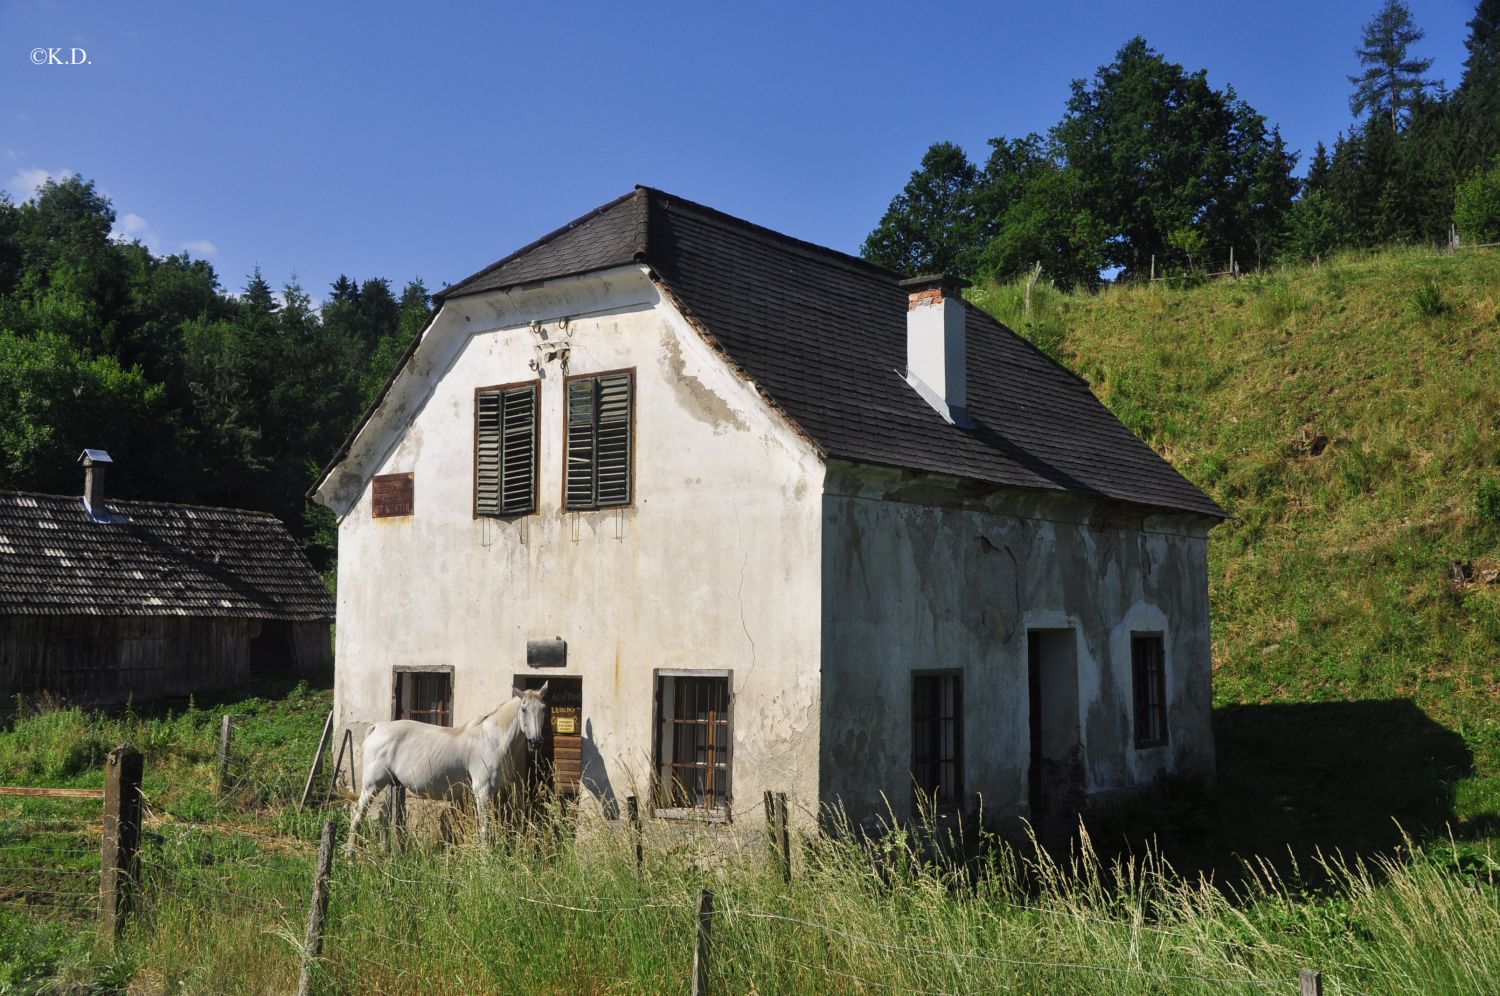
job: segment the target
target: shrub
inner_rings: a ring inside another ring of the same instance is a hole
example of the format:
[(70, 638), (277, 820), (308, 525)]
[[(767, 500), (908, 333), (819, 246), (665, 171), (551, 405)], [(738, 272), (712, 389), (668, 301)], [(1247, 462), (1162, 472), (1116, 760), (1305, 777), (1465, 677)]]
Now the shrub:
[(1458, 185), (1456, 192), (1454, 222), (1464, 240), (1473, 243), (1487, 243), (1500, 242), (1500, 156), (1486, 168), (1480, 168)]
[(1435, 280), (1429, 279), (1417, 287), (1412, 296), (1413, 307), (1418, 315), (1429, 318), (1436, 317), (1446, 312), (1449, 307), (1443, 296), (1441, 288)]

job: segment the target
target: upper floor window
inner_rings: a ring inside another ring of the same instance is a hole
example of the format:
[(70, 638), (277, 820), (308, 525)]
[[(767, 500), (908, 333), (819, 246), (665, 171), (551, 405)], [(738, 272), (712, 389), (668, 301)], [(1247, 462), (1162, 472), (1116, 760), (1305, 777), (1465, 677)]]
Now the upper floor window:
[(567, 383), (565, 439), (565, 508), (570, 509), (590, 509), (631, 504), (632, 496), (633, 408), (633, 371), (568, 378)]
[(529, 513), (536, 510), (538, 435), (538, 382), (478, 389), (475, 398), (475, 469), (474, 512), (476, 516), (505, 516)]
[(1137, 634), (1131, 639), (1134, 698), (1135, 742), (1137, 748), (1159, 746), (1167, 743), (1164, 641), (1161, 634)]

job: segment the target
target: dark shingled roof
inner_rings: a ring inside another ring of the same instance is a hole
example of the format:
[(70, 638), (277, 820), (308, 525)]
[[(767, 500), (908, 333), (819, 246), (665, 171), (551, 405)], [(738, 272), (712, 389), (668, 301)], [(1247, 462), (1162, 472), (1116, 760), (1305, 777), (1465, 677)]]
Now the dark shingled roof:
[(695, 321), (828, 457), (961, 477), (997, 485), (1063, 491), (1220, 518), (1225, 512), (1115, 418), (1083, 381), (977, 307), (968, 307), (968, 410), (974, 425), (963, 428), (946, 423), (904, 380), (908, 292), (899, 286), (899, 275), (845, 254), (806, 243), (650, 188), (641, 187), (436, 295), (439, 300), (644, 261)]
[(333, 618), (334, 604), (330, 594), (281, 522), (273, 515), (250, 511), (137, 501), (107, 501), (108, 516), (96, 519), (77, 497), (0, 491), (0, 615), (182, 616), (314, 621)]

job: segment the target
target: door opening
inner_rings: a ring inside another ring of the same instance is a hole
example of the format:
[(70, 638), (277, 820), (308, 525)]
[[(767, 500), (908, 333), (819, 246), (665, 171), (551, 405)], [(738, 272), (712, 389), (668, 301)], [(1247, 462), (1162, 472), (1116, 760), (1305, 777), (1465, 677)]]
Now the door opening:
[(533, 789), (555, 791), (563, 799), (575, 800), (580, 793), (583, 731), (581, 678), (550, 675), (527, 674), (515, 676), (515, 686), (523, 690), (537, 689), (548, 683), (547, 702), (547, 720), (540, 749), (532, 753), (528, 761), (528, 780)]
[(1048, 837), (1069, 833), (1084, 803), (1084, 768), (1079, 722), (1076, 634), (1070, 629), (1028, 631), (1028, 670), (1030, 753), (1028, 780), (1031, 819), (1041, 836)]

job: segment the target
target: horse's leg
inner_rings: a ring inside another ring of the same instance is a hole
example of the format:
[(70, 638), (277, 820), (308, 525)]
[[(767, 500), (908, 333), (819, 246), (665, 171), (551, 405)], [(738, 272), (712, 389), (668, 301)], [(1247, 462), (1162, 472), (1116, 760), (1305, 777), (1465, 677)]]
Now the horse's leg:
[(361, 793), (354, 807), (350, 823), (346, 852), (349, 856), (353, 855), (358, 829), (377, 793), (395, 782), (395, 778), (387, 771), (377, 771), (377, 766), (372, 764), (367, 766), (361, 789)]
[(355, 804), (350, 823), (346, 851), (347, 855), (352, 857), (354, 852), (358, 829), (379, 788), (367, 785), (362, 788), (360, 796)]

